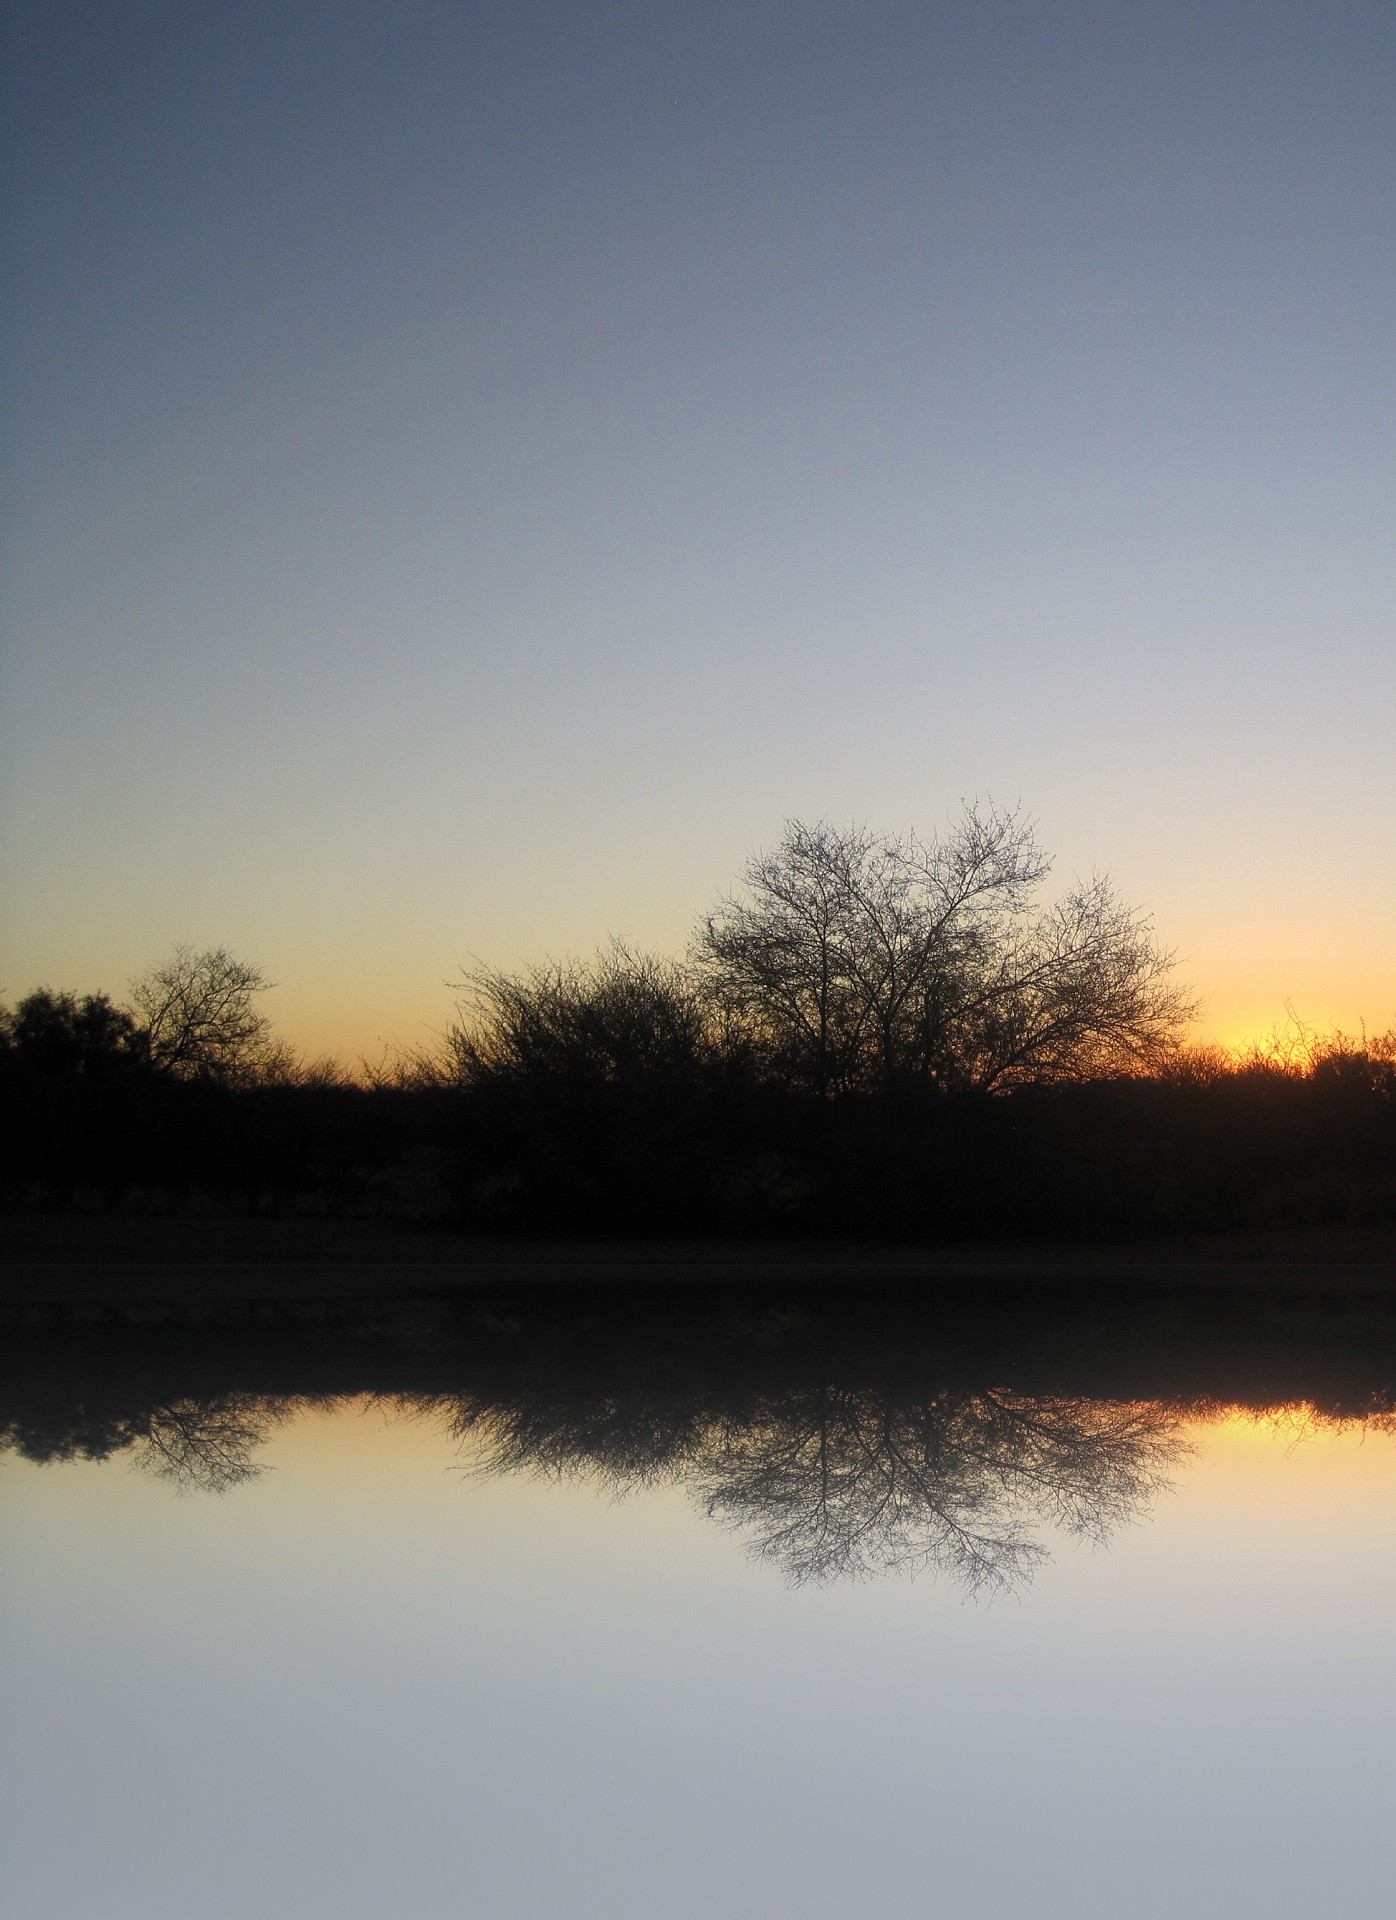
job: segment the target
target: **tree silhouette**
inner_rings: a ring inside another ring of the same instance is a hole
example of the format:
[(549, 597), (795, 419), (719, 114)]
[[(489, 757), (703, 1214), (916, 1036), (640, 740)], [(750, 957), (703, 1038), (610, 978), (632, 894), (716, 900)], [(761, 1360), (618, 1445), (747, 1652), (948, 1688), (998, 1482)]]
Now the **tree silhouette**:
[(103, 994), (78, 995), (38, 988), (21, 999), (13, 1012), (0, 1009), (0, 1038), (22, 1065), (44, 1074), (100, 1078), (129, 1069), (142, 1058), (141, 1036), (135, 1020)]
[(742, 893), (726, 898), (703, 924), (692, 953), (714, 999), (749, 1027), (780, 1074), (821, 1094), (920, 1079), (990, 1090), (1022, 1081), (1075, 1076), (1158, 1060), (1194, 1010), (1186, 995), (1170, 983), (1172, 956), (1158, 948), (1148, 921), (1118, 901), (1107, 879), (1077, 885), (1049, 911), (1033, 913), (1033, 895), (1049, 868), (1029, 825), (1014, 814), (970, 807), (944, 838), (877, 837), (865, 829), (790, 822), (778, 847), (748, 862)]
[(140, 1017), (151, 1065), (174, 1076), (230, 1083), (253, 1076), (270, 1055), (270, 1022), (254, 1006), (254, 997), (273, 985), (258, 966), (239, 960), (222, 947), (197, 952), (187, 945), (178, 945), (167, 962), (149, 970), (132, 983), (131, 1000)]

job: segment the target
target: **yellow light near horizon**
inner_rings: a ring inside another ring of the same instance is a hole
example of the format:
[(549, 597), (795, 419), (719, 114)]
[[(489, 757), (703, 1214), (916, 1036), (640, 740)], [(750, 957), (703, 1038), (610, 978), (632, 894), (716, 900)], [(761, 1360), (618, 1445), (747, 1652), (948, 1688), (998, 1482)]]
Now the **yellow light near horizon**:
[(1223, 1438), (1229, 1443), (1268, 1453), (1278, 1445), (1287, 1448), (1361, 1437), (1369, 1432), (1396, 1435), (1396, 1412), (1377, 1408), (1334, 1414), (1301, 1400), (1260, 1407), (1231, 1404), (1189, 1414), (1188, 1423), (1210, 1437)]

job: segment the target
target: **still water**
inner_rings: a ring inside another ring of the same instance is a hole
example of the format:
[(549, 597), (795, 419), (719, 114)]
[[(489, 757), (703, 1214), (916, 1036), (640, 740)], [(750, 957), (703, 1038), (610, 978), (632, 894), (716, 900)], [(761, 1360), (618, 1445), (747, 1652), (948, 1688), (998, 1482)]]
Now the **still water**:
[[(284, 1369), (311, 1391), (251, 1387), (271, 1348), (226, 1359), (209, 1331), (171, 1360), (141, 1335), (30, 1353), (4, 1459), (5, 1868), (8, 1910), (32, 1920), (370, 1916), (641, 1920), (844, 1920), (850, 1915), (1283, 1916), (1389, 1906), (1396, 1849), (1390, 1744), (1396, 1696), (1396, 1425), (1363, 1374), (1346, 1400), (1064, 1391), (1063, 1371), (1137, 1374), (1137, 1354), (1032, 1366), (1020, 1341), (998, 1382), (937, 1333), (881, 1349), (840, 1324), (821, 1346), (784, 1307), (694, 1339), (643, 1341), (608, 1369), (569, 1327), (542, 1334), (493, 1304), (480, 1312), (473, 1345), (409, 1315), (388, 1336), (395, 1363), (383, 1373), (381, 1325), (299, 1345)], [(354, 1388), (357, 1351), (382, 1385)]]

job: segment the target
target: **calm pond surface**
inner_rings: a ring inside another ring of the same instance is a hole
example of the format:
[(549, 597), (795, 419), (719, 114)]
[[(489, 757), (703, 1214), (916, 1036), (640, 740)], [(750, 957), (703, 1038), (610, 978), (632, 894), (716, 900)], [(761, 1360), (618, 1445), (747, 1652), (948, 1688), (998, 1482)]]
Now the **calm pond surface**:
[(1243, 1304), (1181, 1325), (1176, 1301), (1104, 1325), (1095, 1307), (965, 1322), (783, 1300), (631, 1313), (489, 1300), (318, 1327), (44, 1327), (24, 1333), (4, 1375), (4, 1852), (8, 1910), (32, 1920), (359, 1916), (692, 1920), (899, 1913), (968, 1916), (1280, 1916), (1389, 1907), (1393, 1879), (1391, 1733), (1396, 1697), (1396, 1457), (1390, 1308)]

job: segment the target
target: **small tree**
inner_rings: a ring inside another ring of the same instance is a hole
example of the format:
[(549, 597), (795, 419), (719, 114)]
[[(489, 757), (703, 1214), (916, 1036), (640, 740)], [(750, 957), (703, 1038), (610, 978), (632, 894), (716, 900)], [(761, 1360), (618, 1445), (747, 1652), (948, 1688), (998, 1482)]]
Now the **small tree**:
[(259, 967), (237, 959), (222, 947), (197, 952), (187, 945), (178, 945), (169, 960), (132, 981), (131, 999), (141, 1021), (150, 1064), (177, 1077), (232, 1083), (256, 1076), (276, 1051), (270, 1039), (270, 1021), (254, 1007), (254, 997), (273, 985)]

